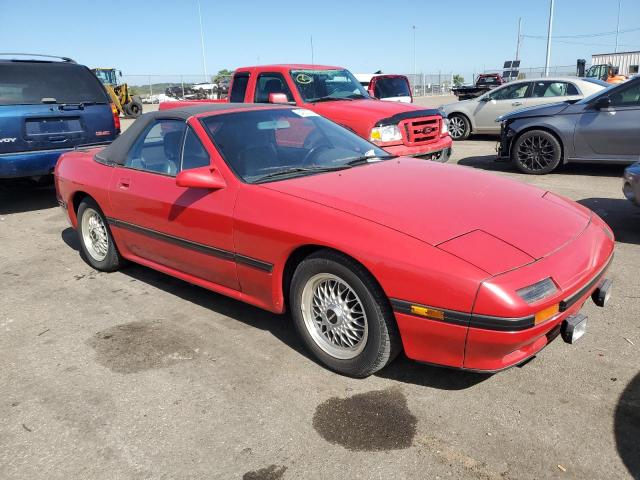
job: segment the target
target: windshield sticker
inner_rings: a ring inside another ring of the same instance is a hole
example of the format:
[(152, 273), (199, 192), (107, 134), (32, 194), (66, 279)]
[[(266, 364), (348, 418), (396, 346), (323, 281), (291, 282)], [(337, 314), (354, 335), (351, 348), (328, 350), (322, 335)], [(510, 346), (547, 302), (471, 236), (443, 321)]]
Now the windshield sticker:
[(313, 77), (304, 73), (298, 73), (295, 78), (297, 83), (304, 84), (309, 84), (313, 82)]
[(315, 117), (319, 116), (318, 114), (312, 111), (305, 109), (295, 109), (291, 111), (301, 117)]

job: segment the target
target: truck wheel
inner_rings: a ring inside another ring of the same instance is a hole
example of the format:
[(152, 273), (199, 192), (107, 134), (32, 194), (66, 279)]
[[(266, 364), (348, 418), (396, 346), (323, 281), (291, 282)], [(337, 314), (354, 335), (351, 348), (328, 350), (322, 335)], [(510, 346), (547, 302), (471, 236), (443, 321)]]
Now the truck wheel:
[(371, 274), (359, 264), (347, 256), (328, 250), (323, 250), (309, 256), (298, 265), (293, 276), (290, 289), (290, 311), (297, 330), (308, 349), (322, 363), (340, 374), (361, 378), (371, 375), (392, 361), (401, 350), (400, 338), (393, 312), (386, 296)]
[(548, 132), (541, 130), (531, 130), (519, 136), (514, 143), (511, 153), (511, 160), (521, 172), (528, 174), (540, 175), (549, 173), (555, 169), (560, 163), (562, 156), (562, 148), (557, 138)]
[(125, 112), (128, 116), (136, 118), (140, 116), (142, 113), (143, 108), (141, 102), (136, 100), (133, 100), (133, 101), (125, 105), (124, 108)]
[(468, 138), (471, 132), (470, 123), (468, 119), (464, 115), (458, 114), (453, 114), (448, 117), (449, 119), (449, 133), (453, 140), (464, 140)]

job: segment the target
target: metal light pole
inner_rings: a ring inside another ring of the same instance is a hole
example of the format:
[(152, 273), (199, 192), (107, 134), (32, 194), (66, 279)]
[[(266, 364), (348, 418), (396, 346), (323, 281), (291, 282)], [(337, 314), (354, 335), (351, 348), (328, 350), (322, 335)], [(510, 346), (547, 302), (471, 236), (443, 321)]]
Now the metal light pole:
[(552, 34), (553, 18), (554, 6), (555, 0), (550, 0), (550, 6), (548, 27), (546, 58), (544, 74), (547, 78), (549, 75), (549, 69), (551, 50), (551, 40)]
[(618, 42), (619, 30), (620, 22), (621, 4), (621, 0), (619, 0), (618, 2), (618, 6), (617, 25), (616, 31), (615, 46), (615, 50), (614, 54), (618, 52)]
[(310, 39), (311, 57), (311, 64), (314, 65), (314, 48), (313, 41), (313, 37), (311, 34)]
[(519, 55), (521, 40), (521, 33), (522, 19), (520, 16), (518, 24), (517, 44), (515, 59), (516, 61), (519, 60)]
[(415, 83), (417, 73), (416, 66), (416, 29), (415, 25), (412, 26), (413, 34), (413, 71), (414, 81)]
[(211, 79), (208, 79), (206, 63), (205, 48), (203, 28), (201, 9), (200, 0), (197, 0), (198, 11), (199, 17), (200, 30), (201, 40), (202, 58), (203, 62), (203, 69), (205, 80), (205, 82), (209, 83)]

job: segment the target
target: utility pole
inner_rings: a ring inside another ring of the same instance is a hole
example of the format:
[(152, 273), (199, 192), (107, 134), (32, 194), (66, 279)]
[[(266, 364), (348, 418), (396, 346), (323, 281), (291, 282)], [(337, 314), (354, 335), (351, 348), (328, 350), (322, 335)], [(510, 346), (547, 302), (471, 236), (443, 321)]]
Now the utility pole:
[(551, 49), (551, 43), (553, 22), (553, 18), (554, 6), (555, 0), (550, 0), (550, 6), (548, 28), (546, 58), (544, 74), (545, 78), (549, 76), (549, 72)]
[(210, 83), (211, 80), (208, 78), (207, 71), (206, 63), (205, 48), (203, 28), (201, 9), (200, 0), (197, 0), (198, 11), (199, 17), (200, 30), (201, 40), (202, 58), (203, 62), (203, 70), (206, 83)]
[(311, 64), (314, 65), (314, 50), (313, 41), (313, 37), (311, 34), (310, 39), (311, 57)]
[(516, 61), (519, 60), (519, 54), (521, 42), (521, 33), (522, 19), (520, 16), (518, 23), (517, 43), (515, 58)]
[(618, 51), (618, 42), (619, 30), (620, 22), (621, 4), (621, 0), (619, 0), (618, 2), (618, 6), (617, 25), (616, 31), (615, 46), (615, 53), (619, 52)]
[(416, 29), (415, 25), (412, 26), (413, 34), (413, 73), (414, 87), (415, 85), (417, 72), (416, 67)]

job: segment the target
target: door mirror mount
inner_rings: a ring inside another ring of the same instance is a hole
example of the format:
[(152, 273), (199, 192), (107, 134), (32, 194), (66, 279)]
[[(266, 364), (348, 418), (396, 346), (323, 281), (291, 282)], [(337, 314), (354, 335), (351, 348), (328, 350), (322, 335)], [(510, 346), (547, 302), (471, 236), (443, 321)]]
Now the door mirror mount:
[(596, 100), (593, 105), (593, 108), (599, 110), (605, 110), (611, 107), (612, 101), (611, 103), (611, 98), (608, 96), (603, 96)]
[(189, 188), (197, 188), (211, 190), (219, 190), (226, 187), (226, 183), (218, 170), (208, 167), (201, 167), (192, 169), (184, 170), (177, 174), (176, 179), (176, 185), (180, 187)]

